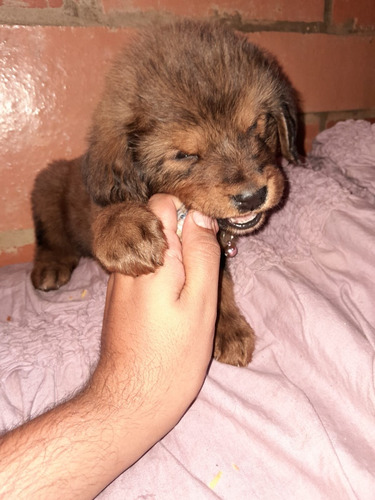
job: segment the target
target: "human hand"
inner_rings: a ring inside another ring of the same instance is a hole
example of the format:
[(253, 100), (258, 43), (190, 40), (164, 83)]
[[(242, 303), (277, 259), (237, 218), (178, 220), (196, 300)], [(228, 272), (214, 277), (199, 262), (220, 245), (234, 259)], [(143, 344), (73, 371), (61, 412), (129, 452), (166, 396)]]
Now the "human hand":
[[(132, 277), (114, 273), (109, 279), (103, 327), (101, 358), (90, 387), (104, 400), (103, 404), (111, 406), (121, 413), (121, 407), (127, 413), (129, 408), (138, 413), (139, 426), (145, 414), (144, 426), (155, 426), (157, 432), (150, 431), (150, 439), (155, 442), (170, 430), (178, 421), (197, 395), (203, 383), (212, 354), (217, 305), (217, 298), (220, 251), (216, 236), (218, 227), (216, 222), (193, 211), (187, 215), (183, 228), (181, 242), (176, 233), (177, 222), (176, 211), (181, 204), (176, 198), (166, 195), (156, 195), (151, 198), (149, 206), (162, 221), (169, 247), (165, 255), (164, 265), (151, 274)], [(147, 421), (151, 413), (153, 422)]]

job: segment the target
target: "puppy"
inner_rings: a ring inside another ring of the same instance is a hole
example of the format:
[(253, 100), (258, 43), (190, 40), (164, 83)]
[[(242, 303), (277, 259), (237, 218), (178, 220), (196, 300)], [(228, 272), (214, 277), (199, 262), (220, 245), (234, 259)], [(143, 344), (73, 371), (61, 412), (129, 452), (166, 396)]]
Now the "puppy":
[[(291, 161), (296, 160), (296, 105), (294, 92), (273, 58), (249, 42), (245, 37), (219, 25), (185, 20), (139, 32), (115, 63), (108, 77), (105, 91), (94, 115), (86, 153), (74, 161), (55, 161), (38, 175), (31, 195), (36, 238), (36, 254), (31, 278), (34, 287), (47, 291), (67, 283), (81, 256), (94, 256), (108, 272), (118, 271), (133, 276), (152, 272), (162, 264), (166, 245), (162, 224), (147, 207), (147, 201), (155, 193), (168, 193), (177, 196), (187, 209), (197, 210), (217, 220), (227, 243), (229, 235), (245, 235), (260, 228), (270, 210), (278, 205), (283, 195), (284, 178), (277, 161), (280, 154)], [(225, 266), (222, 274), (214, 357), (223, 362), (243, 367), (250, 362), (254, 346), (254, 334), (235, 304), (232, 280)]]

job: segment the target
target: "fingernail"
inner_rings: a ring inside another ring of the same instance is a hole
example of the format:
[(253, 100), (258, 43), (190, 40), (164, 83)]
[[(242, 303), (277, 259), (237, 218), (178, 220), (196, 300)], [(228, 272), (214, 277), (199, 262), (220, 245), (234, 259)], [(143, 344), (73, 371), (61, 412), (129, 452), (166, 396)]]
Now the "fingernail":
[(216, 225), (217, 225), (215, 220), (199, 212), (195, 211), (192, 214), (193, 219), (196, 225), (203, 228), (212, 230), (216, 232), (217, 230)]

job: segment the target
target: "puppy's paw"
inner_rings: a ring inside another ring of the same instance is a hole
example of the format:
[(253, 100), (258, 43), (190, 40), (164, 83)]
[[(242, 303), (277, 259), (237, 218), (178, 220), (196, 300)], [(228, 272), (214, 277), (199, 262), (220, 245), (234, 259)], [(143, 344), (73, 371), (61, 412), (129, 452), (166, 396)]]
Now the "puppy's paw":
[(44, 291), (56, 290), (69, 281), (73, 270), (71, 265), (58, 262), (51, 262), (49, 263), (36, 261), (31, 274), (31, 280), (35, 288)]
[(237, 366), (245, 366), (249, 364), (251, 360), (255, 345), (255, 336), (252, 329), (241, 315), (235, 317), (231, 316), (219, 316), (215, 340), (214, 353), (214, 358), (220, 362)]
[(121, 203), (110, 205), (100, 210), (93, 224), (93, 251), (95, 256), (108, 272), (120, 272), (127, 275), (134, 276), (151, 273), (164, 263), (164, 254), (167, 248), (167, 244), (161, 221), (146, 206), (133, 203)]

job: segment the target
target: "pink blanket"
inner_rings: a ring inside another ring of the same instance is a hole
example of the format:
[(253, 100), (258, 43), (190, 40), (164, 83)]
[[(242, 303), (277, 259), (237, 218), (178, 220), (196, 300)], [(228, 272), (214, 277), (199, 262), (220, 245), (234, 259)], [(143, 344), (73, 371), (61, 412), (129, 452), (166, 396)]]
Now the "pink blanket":
[[(375, 401), (374, 386), (375, 312), (375, 126), (361, 120), (341, 123), (319, 135), (305, 166), (285, 167), (290, 183), (289, 199), (284, 208), (272, 216), (266, 228), (257, 235), (241, 239), (238, 257), (231, 261), (238, 303), (257, 333), (257, 344), (253, 362), (246, 368), (231, 367), (214, 362), (199, 397), (174, 430), (99, 495), (99, 499), (212, 499), (350, 499), (373, 500), (375, 496)], [(84, 383), (97, 362), (104, 299), (107, 277), (93, 261), (82, 260), (70, 283), (57, 292), (44, 293), (33, 290), (29, 277), (31, 265), (8, 266), (0, 271), (0, 429), (8, 429), (35, 415), (70, 394)]]

